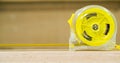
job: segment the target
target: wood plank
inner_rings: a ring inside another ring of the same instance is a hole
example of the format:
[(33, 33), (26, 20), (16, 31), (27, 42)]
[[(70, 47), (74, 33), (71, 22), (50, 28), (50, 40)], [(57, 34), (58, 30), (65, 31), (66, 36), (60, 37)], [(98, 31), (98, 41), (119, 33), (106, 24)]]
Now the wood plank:
[(120, 51), (0, 51), (0, 63), (120, 63)]
[(97, 2), (102, 1), (106, 2), (105, 1), (109, 2), (108, 1), (114, 2), (112, 1), (120, 1), (120, 0), (0, 0), (0, 2), (84, 2), (82, 1), (87, 2), (91, 2), (96, 1)]

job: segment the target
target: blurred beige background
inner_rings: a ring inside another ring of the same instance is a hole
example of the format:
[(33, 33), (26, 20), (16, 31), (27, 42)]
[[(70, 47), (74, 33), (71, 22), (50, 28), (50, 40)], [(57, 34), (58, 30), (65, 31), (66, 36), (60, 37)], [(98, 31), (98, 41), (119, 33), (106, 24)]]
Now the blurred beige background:
[[(71, 15), (73, 13), (77, 10), (87, 5), (101, 5), (109, 9), (115, 16), (117, 20), (118, 27), (117, 36), (117, 43), (119, 43), (120, 45), (120, 38), (119, 40), (120, 34), (120, 28), (119, 30), (120, 24), (120, 1), (114, 0), (100, 0), (102, 1), (90, 0), (86, 1), (82, 0), (81, 1), (77, 0), (73, 1), (61, 0), (54, 1), (56, 0), (40, 0), (42, 1), (34, 0), (36, 1), (32, 0), (1, 0), (0, 3), (0, 42), (1, 44), (10, 43), (37, 43), (44, 43), (48, 44), (53, 43), (61, 44), (62, 43), (68, 44), (69, 37), (70, 33), (69, 26), (67, 22)], [(55, 48), (59, 49), (64, 48), (69, 48), (67, 47), (62, 47), (58, 46), (60, 47), (23, 47), (26, 48)], [(8, 48), (23, 48), (21, 47), (5, 47)]]

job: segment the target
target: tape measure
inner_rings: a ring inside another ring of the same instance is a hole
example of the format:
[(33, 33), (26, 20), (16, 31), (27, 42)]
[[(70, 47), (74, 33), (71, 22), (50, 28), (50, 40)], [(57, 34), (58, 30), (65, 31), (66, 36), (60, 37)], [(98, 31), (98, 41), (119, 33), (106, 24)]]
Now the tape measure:
[[(49, 46), (69, 46), (71, 50), (72, 49), (77, 50), (81, 49), (79, 47), (83, 48), (84, 50), (85, 48), (85, 47), (89, 49), (93, 49), (100, 50), (111, 50), (115, 48), (120, 50), (120, 46), (118, 45), (116, 45), (116, 41), (117, 25), (116, 20), (112, 13), (108, 10), (105, 8), (101, 6), (95, 5), (89, 5), (91, 6), (87, 6), (82, 8), (78, 10), (74, 13), (72, 15), (68, 22), (69, 22), (71, 30), (71, 35), (69, 40), (69, 44), (64, 44), (66, 43), (60, 44), (53, 43), (49, 44), (0, 44), (0, 47), (4, 47), (9, 46), (9, 47), (14, 46), (46, 46), (44, 47)], [(81, 47), (82, 46), (84, 47)]]
[(116, 20), (112, 13), (108, 10), (105, 8), (101, 6), (95, 5), (91, 5), (80, 9), (73, 14), (72, 15), (68, 22), (69, 22), (72, 34), (70, 35), (72, 36), (73, 33), (74, 34), (74, 38), (76, 38), (71, 41), (71, 37), (70, 39), (70, 40), (72, 43), (75, 39), (77, 43), (78, 42), (79, 45), (81, 42), (87, 45), (88, 46), (104, 46), (102, 45), (109, 43), (107, 42), (111, 42), (115, 43), (116, 42), (116, 38), (117, 26)]

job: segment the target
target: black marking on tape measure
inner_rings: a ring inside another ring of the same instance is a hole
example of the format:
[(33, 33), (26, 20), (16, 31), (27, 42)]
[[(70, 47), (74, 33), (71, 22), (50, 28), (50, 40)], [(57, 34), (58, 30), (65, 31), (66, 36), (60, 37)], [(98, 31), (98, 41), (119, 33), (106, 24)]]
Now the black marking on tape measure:
[(92, 40), (92, 37), (87, 34), (85, 30), (83, 33), (84, 38), (85, 38), (90, 41)]
[(86, 19), (88, 19), (94, 16), (97, 16), (97, 13), (91, 13), (87, 15), (86, 14)]
[(106, 24), (106, 28), (105, 35), (107, 35), (109, 31), (110, 27), (110, 24)]

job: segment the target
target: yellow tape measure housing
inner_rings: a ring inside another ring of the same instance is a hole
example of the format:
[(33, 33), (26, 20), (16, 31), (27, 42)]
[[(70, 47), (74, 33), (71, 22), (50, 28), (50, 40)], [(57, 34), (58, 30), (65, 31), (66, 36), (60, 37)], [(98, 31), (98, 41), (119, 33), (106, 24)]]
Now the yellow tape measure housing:
[(89, 46), (100, 46), (106, 44), (108, 42), (112, 39), (115, 34), (116, 37), (116, 21), (114, 17), (111, 12), (106, 9), (106, 8), (100, 6), (94, 5), (90, 5), (92, 6), (87, 6), (79, 10), (74, 14), (72, 16), (69, 21), (70, 27), (74, 34), (77, 41), (77, 42), (81, 42), (81, 41), (85, 44)]

